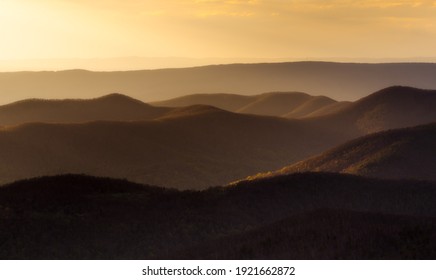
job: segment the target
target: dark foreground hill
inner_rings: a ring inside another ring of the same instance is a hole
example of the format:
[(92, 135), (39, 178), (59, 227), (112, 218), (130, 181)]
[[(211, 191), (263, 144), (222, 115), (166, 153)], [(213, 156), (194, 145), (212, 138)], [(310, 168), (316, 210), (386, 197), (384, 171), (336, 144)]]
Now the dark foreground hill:
[(306, 92), (316, 95), (322, 95), (339, 100), (354, 100), (364, 97), (369, 93), (385, 87), (396, 85), (404, 85), (425, 88), (436, 88), (436, 81), (433, 76), (436, 71), (436, 65), (429, 63), (404, 63), (370, 64), (347, 63), (307, 62), (244, 64), (219, 65), (189, 68), (114, 72), (94, 72), (79, 70), (75, 70), (52, 72), (28, 72), (0, 73), (0, 91), (2, 95), (0, 99), (1, 104), (32, 97), (36, 97), (45, 99), (58, 98), (61, 92), (63, 98), (88, 98), (111, 92), (121, 92), (146, 102), (168, 99), (195, 93), (223, 93), (257, 94), (273, 91), (295, 91)]
[(436, 123), (410, 128), (400, 129), (377, 133), (353, 140), (313, 158), (285, 167), (278, 171), (260, 174), (251, 178), (256, 178), (286, 174), (298, 172), (327, 172), (346, 173), (380, 178), (399, 179), (412, 178), (426, 180), (436, 180)]
[(260, 260), (269, 259), (274, 260), (281, 259), (285, 260), (294, 259), (331, 259), (432, 259), (436, 254), (436, 218), (401, 215), (390, 215), (379, 213), (362, 212), (333, 209), (321, 209), (316, 211), (293, 215), (281, 221), (252, 230), (211, 241), (179, 252), (176, 258), (189, 259), (256, 259)]
[(33, 179), (14, 183), (0, 188), (0, 259), (113, 259), (214, 258), (305, 259), (360, 259), (407, 258), (432, 259), (436, 258), (436, 205), (436, 185), (430, 182), (408, 181), (386, 181), (336, 174), (297, 174), (252, 182), (245, 182), (231, 188), (214, 188), (200, 192), (171, 190), (134, 184), (126, 181), (70, 175)]
[(140, 101), (121, 94), (112, 94), (93, 99), (50, 100), (30, 99), (0, 106), (0, 125), (16, 125), (31, 122), (62, 123), (75, 123), (99, 120), (118, 121), (147, 120), (159, 117), (171, 111), (171, 108), (155, 107), (151, 106)]

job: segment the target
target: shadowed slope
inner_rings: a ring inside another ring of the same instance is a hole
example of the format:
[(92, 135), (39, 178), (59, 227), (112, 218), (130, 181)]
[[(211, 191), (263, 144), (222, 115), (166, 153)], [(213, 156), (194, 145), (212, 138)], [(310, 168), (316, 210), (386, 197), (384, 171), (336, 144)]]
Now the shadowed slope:
[(96, 122), (77, 124), (49, 124), (37, 123), (5, 128), (0, 131), (0, 182), (7, 182), (30, 177), (68, 173), (84, 173), (94, 175), (127, 178), (132, 181), (181, 188), (202, 188), (212, 185), (221, 185), (266, 170), (279, 168), (290, 161), (297, 161), (320, 152), (338, 142), (338, 135), (332, 134), (327, 130), (316, 130), (302, 123), (278, 118), (236, 114), (208, 106), (194, 106), (177, 110), (155, 121), (135, 122)]
[(20, 101), (6, 105), (0, 106), (0, 125), (15, 125), (30, 122), (44, 122), (61, 123), (82, 122), (100, 120), (112, 120), (123, 121), (152, 119), (170, 111), (170, 108), (162, 108), (154, 107), (124, 95), (118, 94), (111, 94), (96, 99), (80, 100), (45, 100), (33, 99)]
[(401, 129), (378, 133), (366, 136), (349, 142), (313, 158), (300, 162), (284, 168), (279, 171), (256, 175), (251, 178), (255, 178), (300, 172), (334, 172), (355, 174), (374, 177), (399, 179), (402, 178), (410, 178), (426, 180), (436, 180), (436, 124), (427, 125), (411, 128)]

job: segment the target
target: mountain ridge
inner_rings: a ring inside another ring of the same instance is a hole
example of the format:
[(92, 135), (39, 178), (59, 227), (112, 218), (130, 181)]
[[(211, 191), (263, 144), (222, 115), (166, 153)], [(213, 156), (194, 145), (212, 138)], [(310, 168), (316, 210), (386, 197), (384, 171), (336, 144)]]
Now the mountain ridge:
[(88, 99), (27, 99), (0, 106), (0, 125), (17, 125), (28, 122), (39, 122), (70, 123), (91, 121), (98, 120), (114, 120), (123, 121), (152, 119), (168, 112), (172, 109), (161, 107), (155, 107), (125, 95), (117, 93), (113, 93), (96, 98)]
[[(124, 122), (114, 121), (96, 121), (72, 124), (68, 123), (29, 123), (2, 129), (0, 133), (0, 144), (4, 148), (0, 152), (0, 182), (6, 182), (31, 177), (61, 173), (82, 173), (99, 176), (109, 175), (120, 178), (127, 178), (136, 182), (184, 188), (203, 188), (213, 185), (223, 184), (261, 171), (271, 166), (279, 167), (293, 158), (305, 157), (316, 151), (320, 152), (337, 136), (324, 133), (328, 142), (316, 140), (314, 131), (297, 122), (279, 118), (237, 114), (208, 107), (203, 111), (153, 120)], [(303, 143), (311, 148), (298, 149)]]
[[(430, 108), (436, 103), (436, 91), (422, 91), (418, 89), (393, 87), (377, 92), (362, 101), (357, 101), (336, 112), (318, 117), (298, 119), (288, 119), (277, 117), (235, 113), (204, 105), (198, 105), (182, 108), (163, 108), (153, 107), (119, 95), (106, 96), (109, 106), (96, 106), (103, 109), (100, 115), (96, 115), (95, 105), (86, 107), (90, 114), (85, 114), (83, 108), (68, 111), (63, 106), (50, 106), (52, 120), (27, 116), (26, 122), (11, 127), (3, 126), (0, 133), (0, 184), (31, 176), (54, 175), (60, 173), (83, 173), (91, 175), (125, 178), (136, 182), (182, 188), (202, 189), (215, 185), (223, 185), (252, 175), (277, 169), (316, 155), (352, 139), (377, 131), (431, 122), (436, 122), (436, 112)], [(390, 101), (397, 91), (401, 91), (398, 100), (381, 104), (370, 101), (387, 95)], [(125, 99), (130, 106), (119, 106), (118, 98)], [(405, 105), (414, 109), (405, 114), (402, 109)], [(367, 120), (379, 120), (370, 122), (373, 126), (365, 127)], [(131, 101), (138, 110), (132, 110)], [(6, 120), (0, 117), (0, 124)], [(96, 103), (102, 104), (99, 98)]]
[(122, 92), (146, 102), (174, 98), (178, 96), (195, 93), (222, 92), (235, 92), (243, 94), (257, 94), (270, 91), (292, 91), (308, 92), (314, 95), (324, 95), (337, 100), (356, 100), (378, 89), (398, 84), (423, 88), (436, 88), (436, 83), (432, 73), (436, 72), (436, 64), (430, 63), (382, 63), (378, 64), (311, 62), (291, 62), (285, 63), (245, 64), (216, 65), (188, 68), (110, 72), (73, 71), (43, 72), (0, 73), (0, 91), (6, 95), (0, 98), (0, 103), (5, 103), (34, 96), (41, 98), (57, 98), (62, 91), (65, 98), (95, 96), (100, 93), (111, 92)]
[(268, 92), (257, 95), (244, 95), (219, 93), (215, 94), (195, 94), (183, 96), (173, 99), (151, 103), (152, 105), (168, 107), (179, 107), (195, 105), (209, 105), (237, 113), (254, 114), (258, 115), (284, 117), (287, 118), (302, 118), (330, 105), (338, 102), (326, 96), (312, 96), (306, 93), (298, 92)]
[(436, 180), (436, 175), (434, 171), (436, 167), (436, 123), (432, 123), (426, 125), (385, 131), (368, 135), (352, 140), (319, 155), (283, 168), (279, 170), (253, 176), (248, 179), (255, 179), (299, 172), (328, 172), (343, 173), (388, 179), (407, 179)]
[(325, 115), (317, 116), (304, 119), (310, 122), (317, 123), (321, 123), (325, 126), (350, 127), (352, 134), (359, 136), (363, 134), (367, 134), (384, 130), (418, 125), (432, 122), (436, 120), (436, 111), (432, 108), (436, 108), (436, 90), (429, 90), (400, 86), (392, 86), (375, 92), (332, 113)]

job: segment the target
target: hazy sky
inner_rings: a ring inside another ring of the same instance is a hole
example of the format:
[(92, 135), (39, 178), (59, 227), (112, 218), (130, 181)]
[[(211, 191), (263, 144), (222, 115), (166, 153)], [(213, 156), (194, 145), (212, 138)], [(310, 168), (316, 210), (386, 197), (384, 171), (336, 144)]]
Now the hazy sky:
[(436, 57), (436, 1), (382, 0), (288, 0), (230, 0), (226, 1), (208, 0), (22, 0), (0, 0), (0, 31), (1, 45), (0, 60), (63, 58), (67, 59), (82, 58), (147, 57), (187, 57), (191, 58), (220, 57), (290, 58), (325, 57), (365, 57), (369, 58), (404, 57)]

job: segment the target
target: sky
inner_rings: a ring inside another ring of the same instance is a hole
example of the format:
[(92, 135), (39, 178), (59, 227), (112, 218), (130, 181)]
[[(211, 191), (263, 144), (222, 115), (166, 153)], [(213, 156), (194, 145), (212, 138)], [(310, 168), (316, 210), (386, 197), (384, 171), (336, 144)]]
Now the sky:
[(209, 61), (254, 60), (277, 60), (284, 59), (305, 60), (313, 58), (321, 59), (404, 59), (419, 60), (436, 57), (436, 1), (380, 0), (269, 0), (122, 0), (0, 0), (0, 69), (16, 64), (23, 68), (36, 65), (65, 64), (65, 67), (88, 63), (92, 60), (100, 59), (103, 66), (110, 62), (113, 68), (121, 58), (140, 58), (161, 59), (158, 64), (163, 66), (180, 63), (181, 58), (195, 60), (201, 64)]

